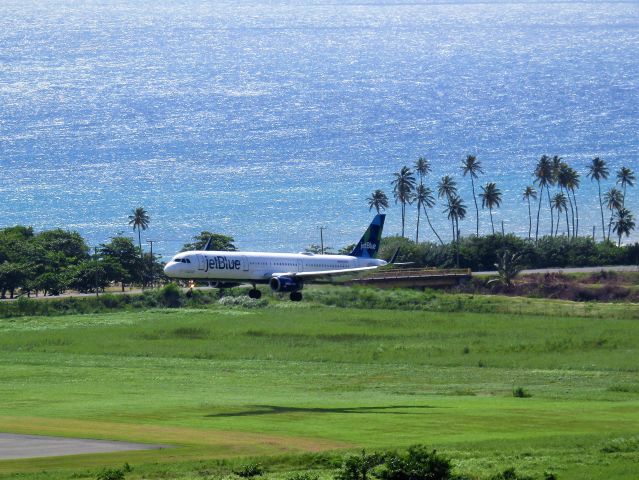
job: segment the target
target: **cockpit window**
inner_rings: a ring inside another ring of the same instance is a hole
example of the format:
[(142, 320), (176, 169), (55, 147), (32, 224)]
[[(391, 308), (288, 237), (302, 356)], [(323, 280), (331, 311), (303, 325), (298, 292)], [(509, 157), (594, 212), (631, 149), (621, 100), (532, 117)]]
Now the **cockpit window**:
[(190, 259), (186, 258), (185, 260), (184, 258), (185, 263), (189, 263), (190, 265), (190, 262), (191, 264)]

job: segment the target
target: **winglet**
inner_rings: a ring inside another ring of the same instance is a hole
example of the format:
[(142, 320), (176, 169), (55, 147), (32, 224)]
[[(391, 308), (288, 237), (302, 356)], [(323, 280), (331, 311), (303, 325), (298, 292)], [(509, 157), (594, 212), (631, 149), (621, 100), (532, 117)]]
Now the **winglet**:
[(389, 262), (389, 264), (394, 264), (396, 261), (398, 257), (400, 252), (400, 249), (399, 246), (393, 255)]
[(206, 244), (202, 250), (204, 251), (208, 251), (211, 245), (213, 238), (213, 236), (210, 236)]
[(373, 258), (378, 252), (382, 234), (386, 214), (377, 214), (360, 240), (353, 250), (348, 255), (363, 258)]

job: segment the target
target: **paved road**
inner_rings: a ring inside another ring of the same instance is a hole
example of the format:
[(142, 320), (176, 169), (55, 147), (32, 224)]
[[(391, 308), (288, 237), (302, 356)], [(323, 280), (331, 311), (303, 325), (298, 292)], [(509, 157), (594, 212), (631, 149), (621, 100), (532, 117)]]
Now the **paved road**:
[(167, 448), (166, 446), (122, 442), (69, 438), (29, 435), (24, 435), (0, 433), (0, 460), (25, 458), (46, 457), (94, 453), (103, 453), (119, 451), (144, 450)]
[[(521, 270), (520, 274), (553, 273), (596, 273), (602, 271), (633, 272), (639, 272), (639, 267), (636, 265), (627, 265), (623, 266), (608, 266), (592, 267), (558, 268), (536, 269)], [(478, 272), (472, 272), (472, 276), (480, 276), (497, 275), (497, 271), (482, 271)]]

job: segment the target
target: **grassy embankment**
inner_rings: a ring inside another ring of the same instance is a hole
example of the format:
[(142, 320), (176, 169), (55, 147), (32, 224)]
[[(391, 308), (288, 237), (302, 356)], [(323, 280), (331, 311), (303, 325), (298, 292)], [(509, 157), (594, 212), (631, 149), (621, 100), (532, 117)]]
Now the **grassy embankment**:
[[(312, 289), (306, 295), (324, 303), (373, 302), (403, 303), (405, 308), (420, 308), (419, 302), (431, 295), (430, 306), (448, 311), (363, 309), (273, 302), (269, 307), (250, 309), (215, 307), (204, 309), (157, 310), (43, 317), (22, 317), (0, 320), (0, 431), (116, 439), (176, 445), (164, 450), (0, 462), (1, 475), (23, 472), (19, 478), (94, 478), (99, 468), (128, 462), (135, 468), (126, 478), (205, 478), (229, 472), (238, 457), (258, 457), (276, 479), (313, 463), (327, 479), (333, 455), (311, 455), (307, 452), (403, 447), (415, 443), (426, 443), (453, 458), (457, 472), (481, 479), (510, 466), (539, 477), (544, 470), (556, 471), (560, 478), (635, 478), (639, 467), (639, 342), (636, 305), (577, 304), (529, 299), (438, 295), (418, 293)], [(531, 398), (513, 398), (513, 387), (523, 387)]]

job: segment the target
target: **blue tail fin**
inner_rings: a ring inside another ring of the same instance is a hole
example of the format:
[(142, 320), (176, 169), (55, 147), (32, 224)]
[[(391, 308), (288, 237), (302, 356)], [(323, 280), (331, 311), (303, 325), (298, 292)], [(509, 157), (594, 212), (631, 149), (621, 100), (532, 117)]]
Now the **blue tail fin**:
[(348, 254), (351, 256), (366, 258), (372, 258), (377, 254), (381, 240), (382, 232), (386, 214), (377, 214), (360, 240), (353, 250)]

